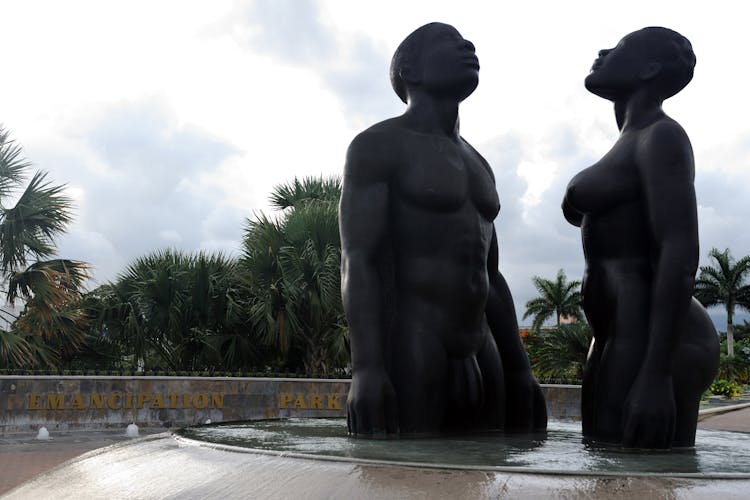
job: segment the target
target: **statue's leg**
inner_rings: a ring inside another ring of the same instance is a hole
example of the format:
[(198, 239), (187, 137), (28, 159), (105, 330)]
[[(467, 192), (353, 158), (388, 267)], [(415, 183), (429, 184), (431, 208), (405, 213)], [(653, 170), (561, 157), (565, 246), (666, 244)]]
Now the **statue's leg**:
[(649, 294), (635, 286), (628, 289), (621, 289), (615, 301), (614, 316), (611, 321), (606, 343), (603, 347), (598, 371), (594, 396), (594, 403), (596, 408), (595, 425), (592, 437), (598, 440), (611, 443), (619, 443), (622, 438), (623, 423), (622, 419), (624, 405), (640, 367), (648, 341)]
[(601, 358), (602, 352), (601, 346), (603, 342), (596, 342), (593, 338), (583, 372), (582, 390), (581, 397), (582, 429), (584, 437), (592, 438), (595, 427), (596, 408), (595, 399), (597, 380), (597, 374)]
[(590, 344), (586, 362), (583, 373), (581, 400), (582, 426), (583, 435), (587, 438), (596, 439), (597, 401), (598, 387), (600, 383), (599, 373), (603, 352), (614, 326), (614, 321), (616, 314), (615, 299), (608, 294), (608, 283), (601, 273), (591, 275), (587, 272), (584, 276), (582, 288), (583, 294), (583, 306), (586, 318), (593, 332), (595, 340)]
[(484, 404), (481, 412), (480, 425), (485, 428), (492, 429), (503, 429), (505, 421), (505, 383), (502, 362), (495, 341), (487, 331), (485, 342), (477, 355), (478, 366), (482, 377), (484, 393)]
[(719, 357), (719, 345), (718, 336), (711, 320), (703, 307), (693, 299), (679, 347), (675, 355), (673, 366), (673, 377), (676, 411), (674, 447), (686, 447), (694, 445), (699, 405), (702, 394), (711, 384), (717, 372)]
[(397, 394), (400, 434), (405, 437), (439, 434), (445, 406), (445, 391), (447, 360), (445, 349), (438, 336), (425, 331), (417, 325), (414, 329), (402, 329), (400, 337), (395, 339), (391, 354), (391, 381)]

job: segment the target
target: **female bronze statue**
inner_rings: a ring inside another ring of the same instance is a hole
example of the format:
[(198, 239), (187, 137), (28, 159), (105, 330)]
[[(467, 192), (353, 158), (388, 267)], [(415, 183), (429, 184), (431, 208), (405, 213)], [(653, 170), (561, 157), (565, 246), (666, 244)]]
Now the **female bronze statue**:
[(699, 399), (715, 377), (719, 355), (717, 332), (702, 306), (692, 296), (699, 255), (696, 199), (694, 188), (694, 161), (690, 141), (681, 126), (662, 111), (662, 102), (677, 93), (692, 80), (695, 57), (688, 39), (667, 28), (651, 27), (626, 35), (615, 48), (601, 51), (584, 83), (590, 92), (613, 102), (620, 136), (610, 151), (594, 165), (578, 173), (569, 183), (562, 208), (567, 221), (581, 228), (586, 267), (583, 284), (583, 308), (595, 334), (584, 375), (582, 403), (584, 437), (598, 442), (618, 444), (624, 447), (663, 449), (694, 445)]

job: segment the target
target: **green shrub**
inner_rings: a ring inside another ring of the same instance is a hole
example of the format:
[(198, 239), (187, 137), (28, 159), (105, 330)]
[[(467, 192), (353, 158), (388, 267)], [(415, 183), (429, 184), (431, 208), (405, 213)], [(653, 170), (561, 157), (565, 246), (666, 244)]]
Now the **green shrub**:
[(741, 385), (732, 381), (724, 379), (718, 379), (710, 387), (711, 393), (715, 395), (722, 395), (729, 399), (734, 399), (738, 397), (743, 393), (743, 389)]
[(719, 367), (717, 375), (717, 379), (722, 379), (744, 384), (748, 383), (749, 368), (747, 356), (743, 350), (745, 346), (735, 343), (735, 356), (731, 358), (722, 352), (720, 359)]

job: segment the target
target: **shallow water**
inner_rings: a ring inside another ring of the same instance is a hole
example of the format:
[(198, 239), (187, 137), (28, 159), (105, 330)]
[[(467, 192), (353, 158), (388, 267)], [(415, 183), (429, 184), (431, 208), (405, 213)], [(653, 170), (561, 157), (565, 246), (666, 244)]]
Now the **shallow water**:
[(204, 426), (185, 429), (179, 433), (190, 439), (276, 452), (435, 465), (440, 464), (485, 467), (511, 467), (531, 471), (646, 473), (750, 474), (750, 434), (724, 431), (698, 430), (695, 449), (666, 452), (628, 452), (617, 449), (591, 447), (582, 443), (580, 422), (566, 421), (550, 421), (546, 435), (526, 436), (494, 434), (462, 435), (430, 439), (380, 440), (351, 439), (347, 435), (346, 422), (342, 419), (285, 419)]

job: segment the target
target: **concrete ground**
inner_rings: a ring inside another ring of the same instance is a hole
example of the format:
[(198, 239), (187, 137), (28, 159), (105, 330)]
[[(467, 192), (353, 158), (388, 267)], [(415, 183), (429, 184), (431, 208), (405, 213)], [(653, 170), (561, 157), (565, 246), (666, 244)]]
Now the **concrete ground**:
[[(22, 434), (6, 436), (0, 436), (0, 495), (44, 472), (48, 471), (69, 460), (90, 451), (128, 440), (123, 429), (116, 430), (92, 431), (73, 431), (62, 433), (52, 432), (50, 441), (36, 441), (33, 434)], [(713, 415), (702, 419), (698, 424), (699, 428), (707, 429), (736, 431), (750, 433), (750, 407)], [(141, 436), (161, 432), (165, 429), (141, 429)]]
[(750, 433), (750, 408), (746, 408), (738, 410), (722, 413), (710, 416), (703, 419), (698, 423), (698, 428), (708, 429), (734, 431)]
[[(42, 473), (48, 471), (69, 460), (92, 450), (129, 440), (125, 433), (125, 428), (115, 430), (50, 432), (51, 439), (47, 441), (39, 441), (35, 439), (35, 434), (15, 434), (0, 436), (0, 495)], [(140, 429), (140, 436), (164, 431), (164, 429)]]

